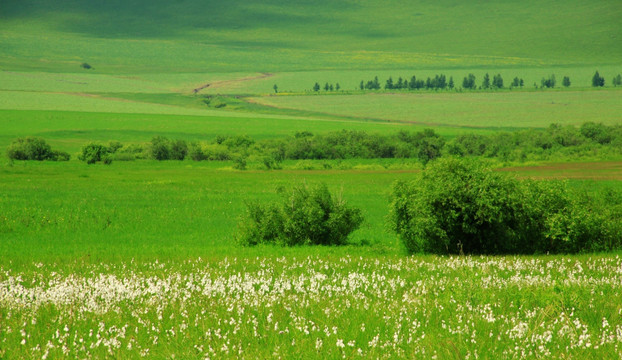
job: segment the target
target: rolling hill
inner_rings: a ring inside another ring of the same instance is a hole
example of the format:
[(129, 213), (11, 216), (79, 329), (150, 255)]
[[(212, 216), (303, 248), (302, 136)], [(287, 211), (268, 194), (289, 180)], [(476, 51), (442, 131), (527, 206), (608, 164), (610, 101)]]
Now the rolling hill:
[(591, 1), (582, 0), (472, 1), (445, 0), (437, 1), (342, 1), (278, 0), (260, 1), (140, 0), (136, 1), (30, 0), (5, 0), (0, 5), (0, 66), (4, 69), (59, 71), (78, 71), (81, 62), (89, 62), (99, 73), (281, 71), (344, 69), (468, 68), (484, 66), (507, 67), (526, 66), (531, 67), (550, 66), (609, 65), (622, 63), (621, 30), (622, 7), (617, 0)]

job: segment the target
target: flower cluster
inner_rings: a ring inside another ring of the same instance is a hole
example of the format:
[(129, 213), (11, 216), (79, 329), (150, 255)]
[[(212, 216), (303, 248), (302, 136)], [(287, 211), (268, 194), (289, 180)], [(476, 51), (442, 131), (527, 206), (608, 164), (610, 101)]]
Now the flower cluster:
[(139, 358), (143, 357), (212, 358), (344, 358), (361, 357), (384, 358), (476, 358), (481, 356), (500, 358), (540, 358), (567, 354), (572, 357), (622, 357), (622, 259), (616, 256), (601, 256), (589, 258), (539, 257), (416, 257), (326, 258), (315, 256), (303, 258), (229, 258), (207, 261), (199, 259), (178, 263), (137, 263), (88, 265), (67, 270), (62, 265), (38, 264), (28, 272), (17, 273), (0, 267), (0, 357), (33, 358)]

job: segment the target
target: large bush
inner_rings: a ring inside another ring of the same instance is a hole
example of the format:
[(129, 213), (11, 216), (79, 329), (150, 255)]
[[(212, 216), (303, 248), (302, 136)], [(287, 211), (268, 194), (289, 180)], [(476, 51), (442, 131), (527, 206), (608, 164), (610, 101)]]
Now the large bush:
[(80, 155), (78, 156), (79, 160), (85, 161), (88, 164), (94, 164), (97, 162), (103, 162), (106, 164), (110, 164), (112, 160), (111, 154), (112, 150), (108, 147), (104, 145), (97, 143), (88, 143), (82, 147)]
[(361, 225), (363, 218), (359, 209), (348, 207), (340, 197), (333, 197), (326, 186), (323, 184), (316, 187), (299, 186), (292, 189), (288, 196), (284, 196), (280, 203), (263, 206), (256, 203), (247, 204), (247, 211), (241, 219), (239, 241), (245, 245), (255, 245), (265, 243), (273, 243), (290, 246), (299, 245), (342, 245), (346, 243), (348, 235)]
[(56, 151), (52, 150), (51, 146), (43, 139), (38, 137), (26, 137), (24, 138), (18, 138), (11, 143), (7, 149), (7, 156), (13, 160), (36, 160), (40, 161), (44, 160), (61, 161), (65, 161), (70, 159), (70, 155), (66, 152)]
[(476, 161), (445, 158), (432, 163), (412, 182), (399, 182), (394, 185), (391, 200), (391, 225), (411, 253), (459, 254), (556, 253), (608, 250), (620, 246), (620, 230), (612, 219), (619, 215), (603, 212), (591, 198), (570, 190), (564, 182), (549, 182), (521, 181), (493, 171)]
[(188, 152), (188, 146), (184, 140), (172, 140), (172, 141), (165, 137), (157, 136), (152, 139), (149, 148), (149, 154), (152, 159), (157, 160), (184, 160)]

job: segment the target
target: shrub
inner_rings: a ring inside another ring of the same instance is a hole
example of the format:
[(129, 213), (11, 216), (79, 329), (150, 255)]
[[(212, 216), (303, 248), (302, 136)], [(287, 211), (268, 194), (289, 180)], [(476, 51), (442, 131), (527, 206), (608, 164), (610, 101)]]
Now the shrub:
[(10, 159), (15, 160), (51, 160), (54, 156), (51, 147), (44, 139), (37, 137), (28, 137), (24, 138), (18, 138), (11, 143), (7, 149), (7, 154)]
[(152, 138), (151, 142), (150, 151), (150, 158), (157, 160), (166, 160), (170, 159), (170, 147), (169, 140), (166, 138), (161, 136), (157, 136)]
[(568, 189), (565, 183), (551, 182), (519, 181), (492, 170), (475, 161), (447, 158), (436, 161), (423, 171), (419, 178), (409, 183), (400, 181), (394, 185), (391, 200), (391, 225), (411, 253), (459, 254), (464, 253), (488, 254), (527, 253), (570, 253), (599, 250), (607, 250), (619, 245), (620, 231), (610, 219), (617, 217), (602, 211), (592, 200)]
[(101, 144), (95, 143), (90, 143), (83, 146), (79, 159), (86, 162), (88, 164), (93, 164), (102, 161), (106, 164), (110, 164), (112, 161), (110, 154), (109, 148)]
[(184, 160), (188, 152), (188, 147), (185, 141), (183, 140), (175, 140), (170, 143), (170, 159), (173, 160)]
[(348, 207), (340, 197), (336, 199), (331, 195), (326, 185), (323, 184), (312, 188), (305, 186), (300, 186), (293, 188), (290, 194), (279, 204), (273, 204), (262, 206), (256, 203), (247, 204), (247, 210), (240, 223), (240, 229), (239, 242), (244, 245), (253, 245), (265, 243), (272, 243), (289, 246), (302, 245), (345, 245), (348, 235), (361, 225), (363, 218), (359, 209)]

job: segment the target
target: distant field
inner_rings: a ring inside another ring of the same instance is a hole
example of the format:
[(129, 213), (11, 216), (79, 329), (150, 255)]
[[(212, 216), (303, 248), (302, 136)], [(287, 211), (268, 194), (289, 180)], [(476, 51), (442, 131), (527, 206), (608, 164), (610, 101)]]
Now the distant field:
[(589, 121), (600, 122), (607, 124), (619, 124), (622, 111), (621, 91), (577, 91), (562, 90), (558, 91), (515, 92), (510, 91), (490, 92), (464, 92), (460, 93), (446, 92), (429, 92), (411, 93), (320, 96), (272, 96), (251, 98), (250, 101), (278, 108), (310, 110), (333, 115), (406, 122), (436, 126), (517, 128), (526, 127), (547, 127), (552, 123), (576, 125)]
[[(405, 124), (362, 120), (302, 118), (283, 117), (278, 115), (260, 115), (249, 113), (216, 112), (193, 110), (193, 112), (206, 115), (179, 115), (127, 113), (58, 111), (11, 110), (0, 110), (0, 126), (3, 130), (0, 134), (0, 154), (15, 138), (27, 136), (40, 136), (47, 140), (54, 147), (64, 151), (77, 152), (86, 142), (95, 141), (147, 142), (157, 135), (190, 141), (199, 140), (212, 140), (218, 135), (247, 135), (255, 139), (275, 138), (294, 134), (299, 131), (309, 131), (320, 133), (347, 129), (381, 133), (394, 133), (401, 129), (412, 130), (421, 130), (424, 126)], [(464, 130), (449, 128), (439, 128), (438, 132), (446, 136), (454, 136)]]
[(255, 71), (264, 72), (315, 70), (428, 68), (467, 68), (480, 66), (521, 67), (596, 65), (619, 64), (622, 59), (622, 49), (618, 47), (622, 9), (616, 0), (593, 2), (574, 0), (564, 2), (531, 0), (519, 2), (505, 1), (474, 3), (451, 0), (433, 2), (373, 1), (341, 1), (291, 2), (280, 0), (257, 2), (234, 1), (226, 3), (194, 0), (179, 2), (157, 0), (108, 3), (62, 0), (51, 3), (44, 0), (7, 0), (0, 3), (0, 64), (2, 68), (74, 73), (82, 62), (89, 62), (98, 73), (112, 74)]

